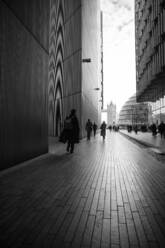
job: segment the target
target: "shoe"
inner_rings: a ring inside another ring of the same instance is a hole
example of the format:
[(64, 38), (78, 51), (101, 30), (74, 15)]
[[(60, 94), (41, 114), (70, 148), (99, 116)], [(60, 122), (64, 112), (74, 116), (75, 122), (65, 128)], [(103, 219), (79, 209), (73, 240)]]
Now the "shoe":
[(72, 149), (70, 152), (71, 153), (73, 153)]

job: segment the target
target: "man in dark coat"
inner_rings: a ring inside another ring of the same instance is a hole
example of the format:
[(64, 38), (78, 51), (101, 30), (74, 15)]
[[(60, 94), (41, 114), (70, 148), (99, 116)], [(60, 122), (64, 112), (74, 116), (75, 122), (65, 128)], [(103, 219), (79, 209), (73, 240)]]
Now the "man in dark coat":
[(89, 118), (86, 124), (85, 128), (87, 132), (87, 140), (90, 140), (91, 133), (92, 131), (92, 126), (93, 128), (92, 123)]
[(158, 130), (161, 136), (162, 139), (164, 135), (165, 138), (165, 125), (163, 121), (159, 124), (158, 129)]
[(93, 126), (94, 138), (96, 134), (97, 127), (96, 123), (94, 122)]
[(70, 124), (70, 129), (68, 133), (68, 137), (67, 148), (66, 148), (68, 152), (73, 153), (74, 151), (74, 145), (75, 143), (79, 143), (79, 133), (80, 129), (79, 128), (79, 124), (78, 119), (76, 115), (76, 110), (74, 109), (72, 109), (69, 116)]

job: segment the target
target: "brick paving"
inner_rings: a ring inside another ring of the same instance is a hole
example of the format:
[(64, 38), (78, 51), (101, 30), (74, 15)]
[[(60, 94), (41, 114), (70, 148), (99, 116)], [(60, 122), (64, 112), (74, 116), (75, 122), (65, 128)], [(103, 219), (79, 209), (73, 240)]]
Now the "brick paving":
[(146, 150), (139, 147), (118, 133), (108, 134), (104, 143), (99, 135), (94, 139), (93, 137), (89, 143), (85, 139), (77, 146), (74, 154), (67, 154), (65, 150), (36, 159), (25, 166), (20, 166), (19, 168), (8, 173), (1, 173), (0, 178), (0, 226), (1, 230), (0, 243), (1, 247), (24, 248), (38, 247), (42, 248), (65, 247), (86, 248), (109, 247), (114, 248), (161, 247), (165, 247), (165, 164), (161, 163), (153, 158)]

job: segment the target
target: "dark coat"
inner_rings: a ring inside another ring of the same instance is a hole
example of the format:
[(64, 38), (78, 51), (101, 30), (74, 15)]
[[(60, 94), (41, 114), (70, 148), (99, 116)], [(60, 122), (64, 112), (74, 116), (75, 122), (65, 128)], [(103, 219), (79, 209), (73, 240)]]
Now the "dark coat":
[(71, 142), (75, 143), (79, 143), (79, 131), (80, 133), (79, 123), (77, 118), (76, 115), (72, 115), (74, 116), (70, 116), (72, 125), (72, 127), (70, 131), (69, 137), (71, 141)]

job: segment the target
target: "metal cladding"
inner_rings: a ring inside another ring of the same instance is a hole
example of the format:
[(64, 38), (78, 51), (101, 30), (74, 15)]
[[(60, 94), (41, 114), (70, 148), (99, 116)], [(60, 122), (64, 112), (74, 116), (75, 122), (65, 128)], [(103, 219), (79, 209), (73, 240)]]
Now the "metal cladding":
[(101, 71), (100, 67), (101, 63), (100, 24), (100, 13), (99, 0), (78, 0), (74, 1), (62, 0), (51, 0), (50, 26), (49, 71), (48, 102), (49, 136), (58, 136), (63, 125), (63, 121), (66, 116), (69, 115), (71, 109), (75, 107), (80, 122), (81, 136), (85, 136), (85, 121), (89, 118), (97, 123), (100, 121), (101, 115), (101, 105), (99, 101), (101, 97), (101, 90), (96, 92), (95, 88), (101, 88)]
[[(1, 101), (0, 108), (0, 157), (1, 165), (0, 169), (6, 168), (42, 154), (48, 152), (48, 135), (53, 136), (59, 136), (63, 123), (64, 118), (69, 114), (71, 109), (76, 109), (78, 118), (80, 122), (81, 136), (83, 136), (85, 127), (84, 122), (90, 117), (92, 121), (98, 123), (100, 116), (100, 95), (100, 91), (93, 90), (100, 87), (101, 80), (100, 59), (100, 15), (99, 0), (42, 0), (24, 1), (16, 0), (12, 1), (8, 0), (0, 0), (0, 97)], [(86, 58), (87, 64), (81, 61)]]
[(4, 169), (18, 163), (45, 153), (48, 151), (48, 138), (47, 101), (48, 62), (49, 56), (49, 1), (42, 0), (24, 1), (15, 0), (15, 1), (5, 0), (0, 0), (0, 97), (1, 101), (0, 108), (0, 169)]
[(50, 24), (50, 31), (49, 54), (49, 74), (48, 97), (48, 106), (49, 128), (49, 134), (50, 136), (54, 136), (58, 135), (60, 131), (60, 127), (62, 120), (62, 112), (63, 108), (62, 103), (63, 92), (64, 82), (64, 67), (63, 63), (64, 59), (64, 34), (65, 36), (64, 29), (64, 1), (51, 1)]

